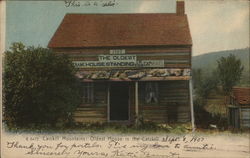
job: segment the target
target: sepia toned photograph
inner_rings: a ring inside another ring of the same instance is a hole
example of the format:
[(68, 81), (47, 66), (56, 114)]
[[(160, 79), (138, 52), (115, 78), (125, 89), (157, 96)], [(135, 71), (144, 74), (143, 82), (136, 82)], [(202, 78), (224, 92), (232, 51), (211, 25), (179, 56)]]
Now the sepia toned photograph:
[(246, 0), (232, 0), (226, 1), (216, 0), (79, 0), (41, 1), (23, 0), (6, 0), (0, 1), (1, 23), (1, 78), (2, 84), (1, 107), (1, 158), (99, 158), (103, 157), (110, 158), (152, 158), (248, 158), (250, 154), (250, 77), (249, 71), (250, 41), (249, 31), (250, 19), (250, 2)]

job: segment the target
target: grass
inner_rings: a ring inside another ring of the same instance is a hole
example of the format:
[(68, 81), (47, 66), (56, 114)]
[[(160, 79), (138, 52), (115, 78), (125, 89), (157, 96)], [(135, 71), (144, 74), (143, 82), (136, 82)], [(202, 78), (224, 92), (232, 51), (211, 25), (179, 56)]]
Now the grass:
[(184, 124), (158, 124), (151, 122), (145, 122), (136, 126), (134, 125), (129, 125), (113, 123), (88, 123), (82, 124), (78, 123), (63, 127), (39, 126), (41, 127), (7, 127), (5, 124), (5, 131), (15, 133), (34, 133), (32, 132), (39, 133), (69, 133), (67, 132), (74, 133), (113, 133), (126, 134), (130, 133), (134, 134), (141, 133), (169, 133), (182, 134), (191, 132), (192, 130), (190, 123)]
[[(27, 133), (36, 134), (34, 133), (51, 134), (55, 133), (62, 134), (68, 133), (75, 134), (129, 134), (163, 134), (167, 133), (172, 134), (187, 134), (192, 133), (192, 129), (190, 123), (184, 124), (155, 124), (150, 122), (145, 124), (147, 124), (137, 126), (131, 125), (123, 125), (108, 123), (80, 124), (75, 124), (74, 126), (68, 127), (49, 127), (17, 128), (10, 128), (5, 126), (5, 128), (4, 128), (6, 132), (15, 133)], [(209, 129), (197, 128), (194, 133), (197, 134), (201, 134), (216, 135), (220, 134), (229, 135), (249, 135), (250, 129), (231, 130)]]

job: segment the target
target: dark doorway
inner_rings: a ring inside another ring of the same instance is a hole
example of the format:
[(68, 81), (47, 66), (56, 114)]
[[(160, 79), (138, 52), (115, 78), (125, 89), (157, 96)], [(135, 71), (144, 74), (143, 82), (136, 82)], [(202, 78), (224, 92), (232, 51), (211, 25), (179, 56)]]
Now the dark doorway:
[(239, 112), (239, 108), (229, 108), (229, 122), (232, 127), (238, 129), (240, 128), (240, 119)]
[(115, 83), (111, 83), (110, 88), (110, 120), (113, 121), (124, 121), (129, 119), (129, 88), (128, 83), (122, 83), (119, 82)]

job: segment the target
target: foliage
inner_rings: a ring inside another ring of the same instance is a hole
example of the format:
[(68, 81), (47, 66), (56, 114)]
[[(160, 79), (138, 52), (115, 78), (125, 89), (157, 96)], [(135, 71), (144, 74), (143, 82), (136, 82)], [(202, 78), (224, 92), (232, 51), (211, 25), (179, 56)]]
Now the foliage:
[(8, 126), (27, 127), (50, 126), (54, 126), (58, 124), (63, 124), (71, 119), (72, 112), (80, 102), (80, 94), (79, 83), (74, 75), (74, 68), (67, 56), (63, 56), (55, 55), (51, 50), (39, 47), (26, 47), (21, 43), (14, 43), (10, 49), (11, 50), (5, 52), (4, 69), (3, 79), (4, 83), (4, 119)]
[[(195, 69), (193, 74), (195, 91), (194, 104), (195, 115), (196, 125), (199, 127), (205, 128), (209, 128), (209, 125), (211, 124), (215, 124), (219, 123), (215, 121), (218, 121), (217, 117), (214, 117), (213, 112), (214, 111), (208, 111), (206, 108), (207, 105), (210, 99), (209, 98), (210, 95), (213, 94), (217, 94), (219, 90), (218, 85), (218, 72), (214, 70), (213, 70), (212, 74), (203, 74), (204, 70), (200, 69), (197, 70)], [(217, 105), (215, 106), (221, 106), (219, 105), (215, 104)], [(219, 107), (215, 108), (218, 109)]]
[(249, 48), (246, 48), (242, 49), (226, 50), (224, 51), (212, 52), (205, 54), (197, 56), (192, 57), (192, 64), (193, 70), (196, 69), (202, 69), (203, 72), (206, 72), (206, 74), (211, 74), (212, 70), (217, 68), (217, 60), (218, 60), (222, 57), (227, 57), (231, 54), (235, 55), (237, 58), (241, 60), (241, 64), (244, 66), (244, 70), (243, 70), (240, 82), (238, 82), (236, 86), (250, 86), (249, 65), (250, 67), (249, 60), (250, 56), (249, 54), (250, 50)]
[(194, 89), (198, 88), (201, 84), (202, 80), (202, 74), (203, 76), (202, 71), (202, 69), (198, 68), (199, 69), (193, 69), (192, 72), (192, 77)]
[(226, 117), (227, 116), (226, 113), (227, 115), (226, 111), (226, 107), (222, 105), (216, 104), (209, 104), (205, 107), (206, 111), (207, 111), (213, 115), (221, 116), (222, 117)]
[(35, 133), (33, 132), (40, 133), (71, 133), (109, 133), (107, 134), (113, 133), (117, 133), (124, 134), (131, 133), (135, 134), (136, 133), (141, 134), (146, 133), (144, 134), (159, 133), (172, 133), (181, 134), (188, 133), (192, 131), (192, 128), (190, 123), (186, 123), (170, 124), (169, 123), (163, 124), (158, 124), (151, 122), (145, 122), (144, 126), (139, 126), (139, 127), (132, 124), (110, 123), (105, 122), (105, 123), (96, 122), (96, 123), (92, 122), (94, 123), (75, 123), (70, 126), (59, 127), (55, 127), (43, 126), (38, 129), (39, 128), (13, 128), (9, 129), (9, 132), (16, 133), (14, 132), (23, 133), (28, 133), (30, 132)]
[(236, 58), (236, 56), (231, 54), (227, 57), (222, 57), (218, 60), (217, 61), (218, 64), (217, 69), (219, 77), (220, 82), (223, 88), (223, 91), (227, 94), (229, 94), (231, 91), (233, 86), (235, 86), (238, 81), (239, 83), (242, 74), (243, 68), (243, 67), (240, 60)]
[[(222, 74), (229, 74), (230, 76), (226, 76), (225, 79), (230, 79), (231, 76), (240, 79), (241, 74), (234, 73), (235, 69), (237, 69), (241, 72), (243, 68), (240, 64), (242, 60), (245, 66), (247, 62), (245, 60), (249, 54), (249, 49), (242, 50), (237, 50), (206, 54), (201, 56), (197, 56), (194, 62), (194, 67), (192, 73), (194, 86), (194, 90), (195, 94), (194, 97), (194, 101), (195, 119), (198, 126), (205, 128), (209, 128), (209, 124), (214, 124), (218, 126), (218, 128), (227, 128), (227, 123), (225, 115), (226, 113), (225, 108), (226, 110), (225, 103), (225, 93), (221, 89), (221, 85), (223, 86), (221, 79)], [(228, 55), (228, 52), (232, 52), (238, 56), (236, 57), (241, 57), (241, 61), (236, 59), (234, 55)], [(244, 77), (244, 82), (242, 79), (240, 83), (247, 83), (247, 79), (249, 82), (249, 77)], [(247, 76), (249, 76), (249, 72), (246, 72)], [(216, 63), (216, 58), (217, 59), (218, 67)], [(226, 89), (223, 87), (224, 91)], [(213, 69), (217, 67), (217, 69)]]
[(203, 104), (202, 99), (205, 99), (212, 90), (217, 89), (218, 83), (218, 76), (216, 71), (212, 71), (214, 72), (210, 75), (204, 75), (202, 70), (200, 69), (194, 69), (193, 72), (194, 85), (196, 96), (197, 101), (198, 101)]

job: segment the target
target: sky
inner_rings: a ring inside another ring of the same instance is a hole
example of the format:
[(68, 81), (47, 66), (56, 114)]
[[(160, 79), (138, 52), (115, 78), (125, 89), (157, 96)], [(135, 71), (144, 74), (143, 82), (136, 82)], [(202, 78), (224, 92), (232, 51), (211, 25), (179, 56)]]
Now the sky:
[[(66, 7), (65, 1), (12, 1), (6, 1), (6, 48), (8, 49), (11, 43), (16, 42), (21, 42), (28, 46), (32, 45), (46, 47), (50, 39), (53, 35), (66, 13), (174, 13), (176, 10), (176, 0), (111, 0), (116, 5), (108, 7), (102, 7), (101, 4), (110, 0), (91, 0), (91, 6), (72, 7), (74, 6)], [(193, 43), (193, 54), (194, 56), (216, 51), (232, 49), (237, 49), (249, 47), (249, 9), (250, 1), (244, 1), (200, 0), (185, 0), (185, 7), (189, 22)], [(75, 4), (79, 3), (84, 6), (87, 0), (78, 0)], [(97, 1), (97, 6), (92, 5)]]

